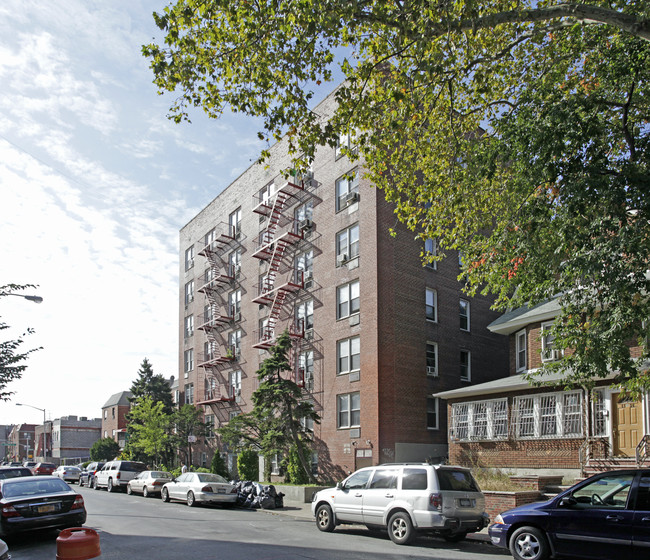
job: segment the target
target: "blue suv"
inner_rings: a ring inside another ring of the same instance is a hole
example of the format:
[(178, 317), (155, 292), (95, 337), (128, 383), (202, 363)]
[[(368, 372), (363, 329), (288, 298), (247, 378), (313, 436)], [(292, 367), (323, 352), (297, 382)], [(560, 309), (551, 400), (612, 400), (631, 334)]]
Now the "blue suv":
[(545, 560), (551, 557), (575, 556), (584, 559), (596, 559), (609, 560), (627, 555), (632, 558), (647, 558), (650, 553), (650, 469), (636, 469), (604, 472), (582, 481), (549, 501), (524, 505), (497, 515), (488, 531), (493, 544), (510, 550), (513, 557), (518, 560)]

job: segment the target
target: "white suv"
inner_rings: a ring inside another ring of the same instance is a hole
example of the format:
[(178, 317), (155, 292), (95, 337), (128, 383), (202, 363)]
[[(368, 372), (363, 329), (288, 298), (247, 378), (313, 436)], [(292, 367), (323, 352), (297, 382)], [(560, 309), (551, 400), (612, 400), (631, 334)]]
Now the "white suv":
[(312, 512), (321, 531), (330, 532), (339, 524), (350, 523), (362, 523), (372, 530), (387, 529), (390, 539), (397, 544), (409, 544), (418, 531), (433, 532), (452, 542), (460, 541), (466, 537), (467, 533), (479, 531), (488, 525), (489, 519), (485, 511), (485, 498), (471, 474), (470, 470), (462, 467), (413, 463), (387, 464), (360, 469), (332, 488), (316, 492), (312, 502)]
[(96, 471), (93, 483), (93, 489), (99, 489), (105, 487), (110, 493), (116, 489), (126, 488), (129, 481), (137, 474), (147, 469), (146, 465), (140, 462), (116, 460), (107, 462), (100, 470)]

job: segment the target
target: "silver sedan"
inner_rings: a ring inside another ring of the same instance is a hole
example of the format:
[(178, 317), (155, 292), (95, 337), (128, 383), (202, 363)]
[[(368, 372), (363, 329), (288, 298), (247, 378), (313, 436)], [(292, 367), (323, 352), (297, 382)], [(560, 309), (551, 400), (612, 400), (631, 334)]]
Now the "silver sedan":
[(67, 465), (61, 465), (55, 469), (52, 475), (62, 479), (67, 482), (74, 483), (78, 483), (80, 478), (81, 469), (75, 466)]
[(136, 475), (133, 479), (128, 482), (127, 487), (127, 494), (140, 493), (145, 497), (160, 493), (164, 484), (173, 480), (173, 476), (169, 472), (163, 471), (142, 471)]
[(188, 506), (192, 507), (200, 503), (217, 503), (227, 506), (233, 506), (237, 499), (236, 487), (225, 479), (219, 475), (210, 473), (185, 473), (176, 479), (164, 485), (161, 492), (162, 501), (178, 500), (186, 502)]

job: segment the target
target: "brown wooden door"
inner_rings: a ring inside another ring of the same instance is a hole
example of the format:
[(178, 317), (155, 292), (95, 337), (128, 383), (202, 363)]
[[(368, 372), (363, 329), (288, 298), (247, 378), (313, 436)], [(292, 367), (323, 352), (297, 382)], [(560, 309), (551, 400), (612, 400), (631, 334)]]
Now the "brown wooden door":
[(637, 445), (643, 436), (642, 405), (640, 401), (634, 401), (618, 393), (612, 395), (613, 424), (614, 436), (613, 441), (614, 447), (613, 451), (615, 456), (623, 456), (634, 457)]

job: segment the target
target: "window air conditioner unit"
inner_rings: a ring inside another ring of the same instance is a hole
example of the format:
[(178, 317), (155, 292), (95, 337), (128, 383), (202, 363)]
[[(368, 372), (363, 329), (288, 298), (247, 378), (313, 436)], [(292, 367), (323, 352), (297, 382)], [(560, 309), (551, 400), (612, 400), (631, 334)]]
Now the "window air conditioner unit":
[(304, 275), (303, 282), (304, 288), (308, 289), (312, 287), (313, 285), (313, 276), (311, 272), (306, 272)]
[(432, 366), (427, 366), (426, 371), (427, 369), (427, 375), (430, 376), (434, 377), (438, 377), (438, 372), (436, 367)]
[(358, 201), (359, 201), (359, 193), (355, 191), (354, 191), (347, 194), (345, 199), (346, 203), (346, 205), (350, 205)]
[(348, 261), (348, 255), (344, 253), (343, 254), (339, 254), (337, 257), (337, 266), (340, 266), (344, 264)]
[(233, 317), (234, 321), (240, 321), (241, 319), (241, 312), (236, 312)]
[(314, 336), (314, 332), (313, 328), (312, 328), (305, 330), (304, 338), (307, 340), (313, 340)]
[(313, 221), (310, 219), (304, 219), (299, 222), (299, 229), (302, 231), (311, 229), (313, 226)]

